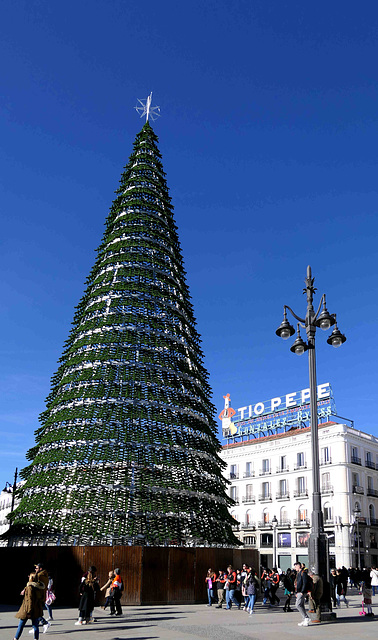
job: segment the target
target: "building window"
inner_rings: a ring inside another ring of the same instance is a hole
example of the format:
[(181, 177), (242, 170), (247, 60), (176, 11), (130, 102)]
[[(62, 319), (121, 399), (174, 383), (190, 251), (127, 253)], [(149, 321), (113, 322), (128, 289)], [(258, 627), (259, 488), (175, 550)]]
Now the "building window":
[(307, 509), (303, 506), (305, 505), (301, 505), (298, 510), (298, 520), (301, 522), (306, 522), (307, 516)]
[(282, 507), (280, 511), (280, 524), (284, 524), (288, 523), (288, 513), (285, 507)]
[(361, 460), (359, 457), (358, 447), (351, 447), (351, 462), (357, 464), (361, 464)]
[(324, 521), (327, 522), (331, 522), (333, 519), (333, 510), (330, 504), (329, 503), (325, 503), (323, 507), (323, 513)]
[(330, 451), (329, 447), (325, 447), (321, 449), (321, 464), (326, 464), (331, 462)]
[(269, 473), (270, 469), (270, 460), (268, 459), (264, 459), (262, 462), (262, 472), (265, 473)]
[(367, 476), (367, 489), (369, 490), (373, 489), (373, 478), (371, 476)]
[(297, 468), (304, 467), (305, 465), (305, 457), (303, 452), (299, 452), (298, 454), (297, 452)]
[(352, 489), (354, 492), (363, 493), (363, 489), (360, 486), (360, 481), (359, 474), (357, 473), (352, 473)]
[(252, 514), (251, 510), (249, 510), (246, 512), (245, 519), (245, 523), (248, 525), (252, 524)]
[(283, 496), (287, 495), (287, 480), (285, 479), (281, 480), (280, 479), (279, 488), (280, 486), (280, 490), (279, 492), (281, 496)]
[(269, 533), (263, 533), (261, 534), (260, 535), (261, 547), (272, 547), (273, 545), (273, 534)]
[(268, 524), (270, 520), (269, 517), (269, 511), (266, 509), (264, 509), (263, 514), (263, 522), (264, 524)]
[(321, 482), (322, 490), (326, 490), (330, 488), (330, 474), (328, 471), (327, 473), (323, 473), (321, 477)]
[(249, 499), (253, 498), (253, 485), (249, 484), (250, 485), (246, 485), (246, 498)]
[(306, 478), (302, 476), (303, 477), (298, 477), (297, 481), (298, 493), (300, 495), (305, 495), (306, 493)]
[(263, 498), (267, 498), (270, 497), (270, 484), (269, 482), (266, 482), (262, 483), (262, 496)]
[(287, 457), (285, 456), (281, 456), (280, 459), (280, 463), (279, 470), (281, 471), (285, 471), (287, 468)]
[(366, 467), (373, 469), (377, 468), (376, 467), (373, 461), (372, 455), (371, 452), (366, 452), (366, 462), (365, 460)]
[(245, 477), (252, 477), (253, 475), (253, 465), (251, 462), (247, 462), (246, 464), (246, 468)]
[(369, 507), (369, 512), (370, 524), (375, 524), (375, 508), (373, 504), (370, 504)]
[(230, 495), (231, 499), (233, 499), (236, 503), (238, 500), (238, 492), (237, 487), (231, 487), (230, 490)]
[(230, 479), (236, 479), (238, 477), (237, 472), (237, 466), (238, 465), (234, 464), (230, 466)]

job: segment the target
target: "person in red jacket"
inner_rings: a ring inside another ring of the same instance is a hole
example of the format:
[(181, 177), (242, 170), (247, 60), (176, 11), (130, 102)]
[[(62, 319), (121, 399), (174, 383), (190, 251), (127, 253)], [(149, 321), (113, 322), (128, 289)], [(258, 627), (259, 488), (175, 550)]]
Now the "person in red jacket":
[(123, 591), (123, 583), (120, 574), (120, 569), (115, 567), (114, 572), (115, 576), (111, 584), (111, 593), (113, 596), (110, 602), (111, 612), (110, 610), (110, 615), (114, 615), (121, 616), (122, 614), (122, 609), (120, 601)]
[(237, 584), (237, 574), (231, 565), (227, 567), (227, 576), (225, 584), (226, 596), (226, 609), (230, 610), (232, 606), (232, 602), (240, 610), (240, 605), (235, 596), (235, 592)]

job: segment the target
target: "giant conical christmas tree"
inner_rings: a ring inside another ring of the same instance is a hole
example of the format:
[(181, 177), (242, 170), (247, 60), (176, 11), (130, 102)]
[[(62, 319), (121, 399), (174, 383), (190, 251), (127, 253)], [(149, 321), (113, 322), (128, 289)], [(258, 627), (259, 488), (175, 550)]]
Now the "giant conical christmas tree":
[(237, 542), (233, 535), (220, 459), (209, 386), (187, 286), (176, 225), (155, 134), (147, 121), (136, 138), (133, 152), (121, 178), (120, 186), (106, 222), (106, 228), (96, 261), (87, 281), (87, 287), (75, 313), (72, 330), (66, 343), (36, 435), (36, 446), (28, 452), (29, 466), (23, 470), (22, 500), (12, 517), (12, 534), (57, 539), (68, 543), (134, 543), (161, 544), (178, 543), (233, 544)]

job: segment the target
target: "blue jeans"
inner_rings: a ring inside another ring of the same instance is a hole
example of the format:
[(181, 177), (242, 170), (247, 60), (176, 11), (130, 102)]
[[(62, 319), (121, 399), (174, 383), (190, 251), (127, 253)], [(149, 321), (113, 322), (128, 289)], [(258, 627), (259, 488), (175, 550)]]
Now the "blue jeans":
[(236, 599), (235, 594), (235, 589), (226, 589), (226, 609), (230, 609), (232, 605), (231, 603), (232, 603), (237, 607), (239, 607), (239, 603)]
[(256, 596), (257, 595), (253, 594), (249, 596), (248, 595), (249, 600), (247, 604), (247, 609), (251, 611), (253, 610), (256, 598)]
[[(27, 622), (27, 619), (20, 619), (20, 620), (15, 636), (15, 640), (19, 639), (25, 626)], [(37, 640), (39, 639), (38, 619), (33, 619), (32, 622), (32, 626), (34, 630), (34, 638)]]
[(374, 585), (372, 585), (372, 594), (374, 597), (375, 593), (376, 588), (378, 592), (378, 586)]
[(207, 590), (208, 598), (208, 602), (209, 606), (212, 606), (213, 590), (208, 588)]

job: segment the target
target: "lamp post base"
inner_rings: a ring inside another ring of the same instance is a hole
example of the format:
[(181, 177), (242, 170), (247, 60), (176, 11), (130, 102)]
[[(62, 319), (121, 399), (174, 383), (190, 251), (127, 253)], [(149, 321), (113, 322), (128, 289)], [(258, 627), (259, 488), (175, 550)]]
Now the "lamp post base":
[(325, 532), (321, 532), (317, 533), (311, 532), (309, 540), (308, 554), (309, 560), (309, 570), (321, 577), (323, 582), (323, 595), (321, 599), (321, 620), (331, 620), (336, 619), (336, 613), (332, 612), (332, 604), (329, 577), (329, 549), (328, 538)]

